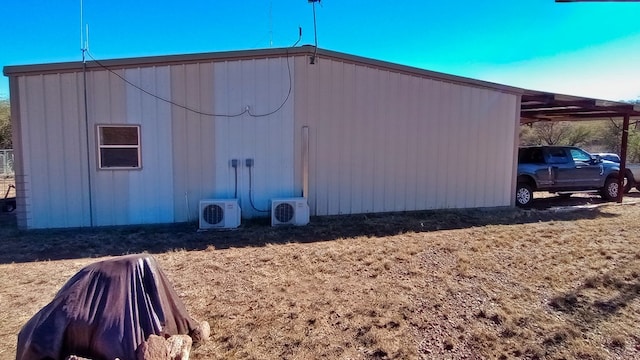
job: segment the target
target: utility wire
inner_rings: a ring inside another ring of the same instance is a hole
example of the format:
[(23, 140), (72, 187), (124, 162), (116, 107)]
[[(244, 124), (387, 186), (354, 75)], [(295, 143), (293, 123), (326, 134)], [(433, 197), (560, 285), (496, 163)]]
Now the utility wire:
[(253, 198), (252, 179), (252, 168), (254, 166), (249, 167), (249, 201), (252, 208), (257, 212), (265, 213), (269, 213), (271, 211), (269, 210), (262, 210), (257, 208), (254, 203)]
[(289, 58), (288, 49), (286, 50), (286, 58), (288, 75), (289, 85), (286, 97), (278, 107), (269, 112), (261, 114), (252, 114), (248, 107), (241, 112), (234, 114), (220, 114), (205, 112), (177, 103), (161, 96), (155, 94), (128, 80), (123, 76), (103, 64), (99, 61), (86, 49), (85, 52), (97, 65), (114, 75), (130, 86), (154, 98), (174, 106), (199, 115), (211, 117), (221, 117), (232, 118), (239, 117), (245, 114), (257, 118), (270, 116), (280, 111), (289, 100), (292, 90), (292, 77)]

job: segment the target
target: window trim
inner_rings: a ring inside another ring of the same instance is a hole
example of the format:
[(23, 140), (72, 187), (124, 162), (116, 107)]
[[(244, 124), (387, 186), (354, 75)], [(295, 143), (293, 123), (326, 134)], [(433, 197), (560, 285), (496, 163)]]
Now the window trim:
[[(97, 161), (96, 166), (98, 170), (142, 170), (142, 165), (141, 125), (135, 124), (96, 124), (96, 137)], [(102, 149), (137, 149), (137, 166), (133, 167), (121, 166), (106, 167), (102, 166), (103, 159), (102, 158)], [(102, 145), (101, 128), (137, 128), (137, 145)]]

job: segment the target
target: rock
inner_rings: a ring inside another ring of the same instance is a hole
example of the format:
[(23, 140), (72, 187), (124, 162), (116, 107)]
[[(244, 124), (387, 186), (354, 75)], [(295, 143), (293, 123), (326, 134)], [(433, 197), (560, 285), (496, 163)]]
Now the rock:
[(169, 360), (188, 360), (190, 353), (192, 345), (192, 338), (187, 335), (175, 335), (170, 337), (166, 340), (166, 344), (169, 355)]
[(190, 335), (193, 342), (193, 347), (194, 349), (204, 344), (209, 340), (210, 336), (210, 324), (206, 321), (202, 321), (198, 327), (192, 331)]
[(146, 342), (140, 345), (136, 351), (136, 360), (188, 360), (189, 358), (192, 345), (192, 340), (190, 336), (186, 335), (175, 335), (166, 339), (160, 336), (154, 335), (150, 335)]
[(155, 335), (150, 335), (148, 339), (137, 348), (136, 353), (136, 360), (169, 360), (169, 352), (166, 340), (162, 337)]

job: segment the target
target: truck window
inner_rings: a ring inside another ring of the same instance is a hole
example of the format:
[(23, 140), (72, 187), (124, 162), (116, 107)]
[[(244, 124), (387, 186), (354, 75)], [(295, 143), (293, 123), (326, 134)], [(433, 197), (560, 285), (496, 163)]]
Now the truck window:
[(570, 160), (566, 153), (564, 148), (548, 148), (547, 157), (548, 155), (548, 163), (553, 164), (563, 164), (568, 163), (571, 161)]
[(570, 152), (574, 162), (585, 162), (587, 163), (591, 161), (591, 156), (587, 153), (578, 149), (571, 149)]
[(529, 148), (527, 149), (521, 149), (519, 156), (519, 162), (522, 164), (544, 164), (544, 158), (543, 153), (541, 148)]

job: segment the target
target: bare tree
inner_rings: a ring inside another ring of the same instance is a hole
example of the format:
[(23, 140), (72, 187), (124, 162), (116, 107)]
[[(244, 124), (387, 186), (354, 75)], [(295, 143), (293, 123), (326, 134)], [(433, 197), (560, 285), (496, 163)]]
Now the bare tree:
[(550, 122), (543, 122), (534, 124), (534, 134), (537, 139), (542, 143), (549, 145), (558, 145), (563, 143), (565, 139), (569, 137), (571, 130), (569, 125), (565, 123), (555, 122), (548, 121)]
[(541, 122), (530, 125), (521, 127), (520, 136), (522, 145), (559, 145), (582, 146), (590, 143), (594, 141), (594, 133), (593, 126), (582, 125), (566, 122)]
[(581, 125), (573, 126), (566, 139), (565, 144), (572, 146), (579, 146), (584, 144), (592, 140), (593, 136), (593, 131), (589, 128), (585, 126)]
[(11, 129), (10, 111), (9, 100), (0, 100), (0, 149), (8, 149), (12, 148)]

